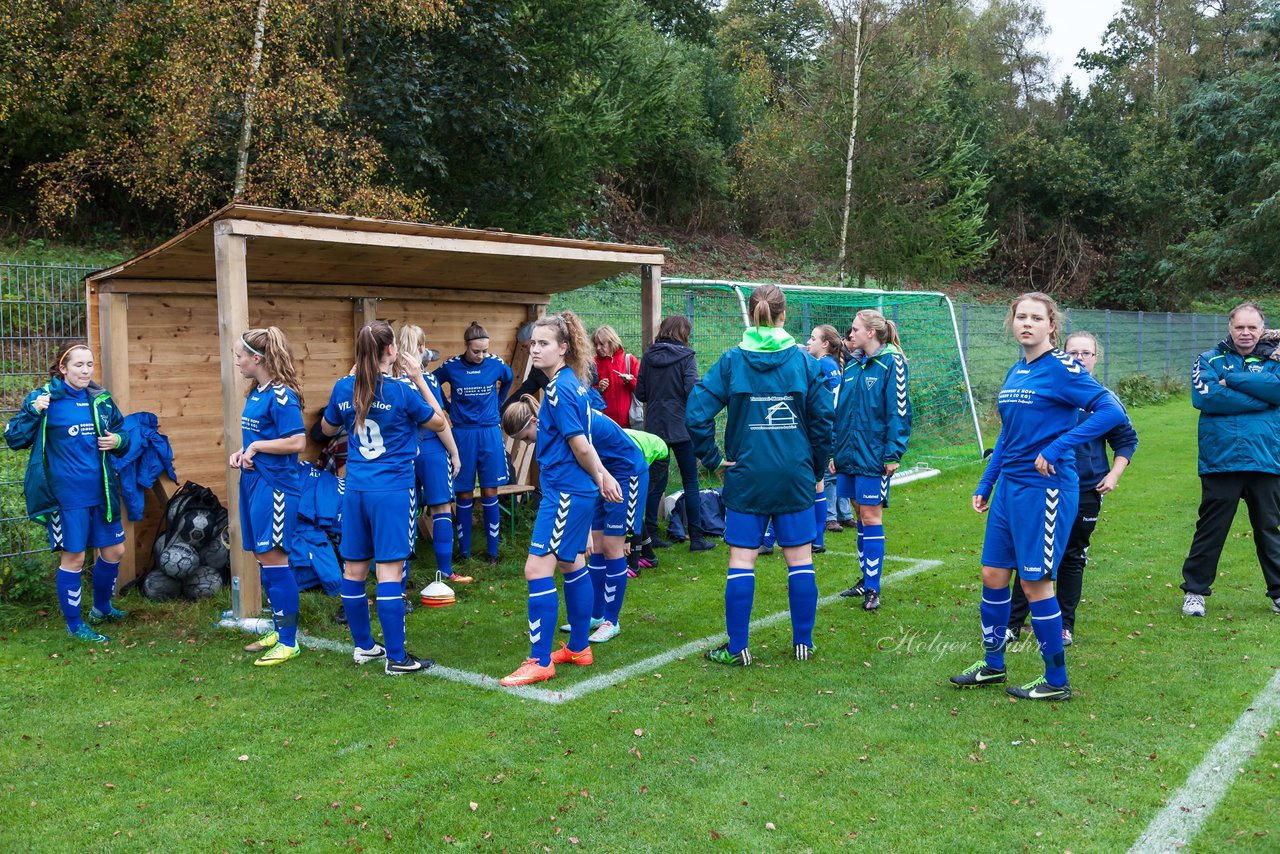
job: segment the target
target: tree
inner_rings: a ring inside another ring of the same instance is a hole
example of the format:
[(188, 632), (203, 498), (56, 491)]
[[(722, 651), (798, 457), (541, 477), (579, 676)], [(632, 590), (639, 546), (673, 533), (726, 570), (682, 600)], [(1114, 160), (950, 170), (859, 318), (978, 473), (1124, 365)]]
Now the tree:
[[(182, 224), (231, 198), (236, 184), (238, 145), (244, 149), (243, 199), (253, 203), (423, 217), (425, 200), (406, 196), (380, 183), (386, 166), (382, 151), (351, 121), (345, 75), (351, 34), (375, 21), (392, 22), (407, 33), (440, 25), (448, 13), (443, 0), (318, 0), (277, 0), (269, 6), (218, 0), (145, 0), (121, 5), (100, 0), (82, 7), (53, 62), (64, 71), (57, 99), (77, 110), (83, 134), (73, 147), (28, 168), (27, 176), (36, 183), (40, 220), (51, 229), (72, 219), (85, 201), (123, 192), (142, 210), (167, 211)], [(256, 12), (264, 13), (260, 73), (250, 74)], [(245, 144), (245, 132), (253, 126), (252, 146)]]
[(1259, 45), (1241, 56), (1247, 63), (1219, 82), (1201, 85), (1178, 114), (1178, 122), (1204, 163), (1216, 198), (1211, 218), (1175, 246), (1168, 272), (1173, 282), (1193, 292), (1210, 284), (1230, 283), (1238, 287), (1274, 289), (1280, 282), (1280, 150), (1276, 141), (1280, 138), (1280, 8), (1253, 26)]

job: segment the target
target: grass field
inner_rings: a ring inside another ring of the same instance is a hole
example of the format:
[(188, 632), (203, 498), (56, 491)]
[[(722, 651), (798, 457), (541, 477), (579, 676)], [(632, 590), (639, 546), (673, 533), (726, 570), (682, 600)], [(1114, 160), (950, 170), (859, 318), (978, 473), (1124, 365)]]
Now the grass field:
[[(819, 610), (814, 661), (794, 662), (786, 620), (752, 633), (753, 667), (724, 669), (692, 654), (589, 692), (588, 680), (721, 632), (725, 548), (695, 557), (674, 548), (628, 589), (621, 636), (598, 649), (594, 667), (565, 670), (545, 687), (579, 694), (556, 704), (432, 676), (387, 679), (376, 666), (355, 667), (346, 653), (311, 649), (283, 668), (254, 669), (240, 633), (213, 627), (225, 602), (173, 607), (123, 601), (137, 616), (102, 649), (71, 644), (50, 599), (48, 614), (2, 635), (0, 851), (438, 850), (450, 845), (492, 851), (828, 851), (847, 847), (884, 851), (1123, 851), (1130, 847), (1199, 763), (1276, 676), (1280, 618), (1271, 614), (1246, 526), (1234, 530), (1206, 620), (1182, 618), (1177, 584), (1198, 501), (1194, 414), (1185, 399), (1132, 413), (1143, 441), (1134, 465), (1103, 510), (1069, 661), (1075, 700), (1055, 705), (1011, 701), (1000, 689), (960, 692), (946, 680), (980, 655), (977, 568), (982, 522), (968, 507), (976, 467), (898, 489), (888, 516), (890, 573), (941, 562), (908, 578), (886, 580), (883, 609), (870, 615), (843, 599)], [(519, 542), (498, 570), (475, 567), (480, 583), (460, 590), (458, 606), (409, 616), (410, 649), (455, 670), (501, 677), (527, 654)], [(1186, 851), (1280, 849), (1280, 728), (1250, 735), (1250, 756), (1219, 771), (1233, 780)], [(828, 535), (829, 554), (819, 558), (819, 586), (825, 597), (853, 580), (853, 534)], [(785, 572), (774, 556), (758, 566), (756, 618), (786, 610)], [(347, 644), (345, 630), (328, 622), (334, 601), (304, 593), (304, 623), (318, 636)], [(1011, 681), (1028, 681), (1042, 669), (1035, 647), (1026, 643), (1009, 656)]]

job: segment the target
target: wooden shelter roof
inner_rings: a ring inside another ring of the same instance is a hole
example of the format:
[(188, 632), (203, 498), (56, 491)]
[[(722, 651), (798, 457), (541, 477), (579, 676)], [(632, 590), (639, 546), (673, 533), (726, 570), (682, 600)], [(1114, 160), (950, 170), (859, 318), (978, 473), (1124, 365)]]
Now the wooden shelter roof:
[(665, 248), (571, 239), (230, 204), (159, 246), (117, 266), (91, 274), (86, 281), (110, 291), (112, 282), (157, 281), (213, 282), (215, 278), (214, 233), (228, 233), (248, 237), (248, 270), (253, 283), (411, 287), (439, 287), (479, 291), (549, 294), (572, 290), (643, 265), (663, 265)]

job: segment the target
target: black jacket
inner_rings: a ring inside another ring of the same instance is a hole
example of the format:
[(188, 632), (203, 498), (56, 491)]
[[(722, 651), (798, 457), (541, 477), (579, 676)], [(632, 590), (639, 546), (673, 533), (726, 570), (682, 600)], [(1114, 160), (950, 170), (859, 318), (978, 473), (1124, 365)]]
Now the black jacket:
[(667, 340), (657, 340), (645, 351), (638, 374), (635, 396), (645, 404), (645, 431), (655, 434), (669, 443), (690, 441), (685, 420), (685, 408), (690, 393), (699, 380), (695, 352), (688, 346)]

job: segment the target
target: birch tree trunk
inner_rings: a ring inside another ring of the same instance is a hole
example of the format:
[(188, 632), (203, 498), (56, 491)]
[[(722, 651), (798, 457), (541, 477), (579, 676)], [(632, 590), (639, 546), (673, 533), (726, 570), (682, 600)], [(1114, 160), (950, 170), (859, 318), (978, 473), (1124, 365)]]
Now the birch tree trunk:
[(845, 184), (843, 202), (839, 252), (837, 262), (838, 281), (843, 285), (846, 275), (845, 268), (847, 257), (848, 230), (852, 200), (852, 170), (857, 138), (857, 133), (860, 109), (861, 75), (864, 59), (861, 42), (865, 10), (865, 6), (861, 2), (858, 6), (855, 30), (852, 118), (848, 137), (845, 162)]
[(243, 195), (247, 178), (247, 163), (252, 131), (253, 108), (257, 89), (263, 50), (265, 27), (265, 20), (270, 0), (259, 0), (256, 17), (253, 46), (250, 59), (249, 77), (245, 92), (243, 109), (244, 117), (241, 135), (236, 154), (236, 172), (232, 196), (233, 200), (239, 200)]

